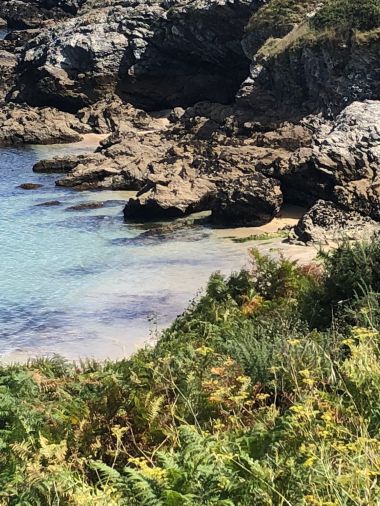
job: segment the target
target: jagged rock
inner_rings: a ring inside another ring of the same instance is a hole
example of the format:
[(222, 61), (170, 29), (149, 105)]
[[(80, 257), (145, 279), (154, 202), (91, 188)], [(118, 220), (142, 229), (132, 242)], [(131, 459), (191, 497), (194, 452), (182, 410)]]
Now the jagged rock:
[(82, 137), (79, 132), (83, 133), (89, 130), (77, 119), (72, 115), (50, 108), (43, 108), (39, 109), (30, 107), (25, 105), (7, 104), (0, 107), (0, 145), (35, 144), (46, 144), (76, 142), (81, 140)]
[(268, 222), (279, 212), (283, 201), (282, 194), (278, 180), (266, 177), (259, 173), (223, 182), (213, 201), (212, 210), (212, 220), (216, 223), (235, 226), (258, 226)]
[(332, 202), (320, 200), (301, 218), (290, 234), (289, 239), (293, 242), (326, 244), (338, 242), (344, 238), (351, 240), (367, 240), (376, 232), (380, 230), (380, 224), (376, 222), (367, 216), (364, 216), (355, 211), (348, 211), (341, 208)]
[(1, 49), (0, 45), (0, 102), (4, 100), (7, 95), (10, 91), (14, 83), (16, 66), (17, 66), (17, 57), (9, 51)]
[(83, 161), (88, 160), (88, 156), (84, 155), (65, 155), (67, 156), (56, 157), (46, 160), (41, 160), (33, 165), (33, 171), (37, 173), (45, 173), (49, 174), (54, 173), (67, 173), (71, 171), (78, 165)]
[[(146, 178), (147, 182), (135, 199), (131, 199), (125, 209), (125, 219), (157, 219), (183, 216), (193, 212), (213, 209), (213, 220), (222, 224), (231, 223), (234, 219), (240, 223), (261, 223), (276, 214), (282, 201), (282, 195), (278, 181), (267, 178), (254, 170), (262, 153), (260, 148), (248, 145), (216, 145), (211, 147), (207, 142), (193, 140), (192, 143), (185, 142), (168, 149), (161, 159), (150, 164)], [(237, 190), (238, 186), (243, 191), (240, 195)]]
[(164, 154), (168, 144), (159, 132), (153, 131), (143, 132), (128, 131), (112, 136), (102, 143), (101, 147), (93, 154), (80, 159), (80, 163), (65, 177), (57, 181), (58, 186), (74, 187), (79, 190), (94, 189), (140, 190), (146, 184), (149, 164)]
[(109, 95), (102, 100), (88, 107), (81, 110), (77, 113), (77, 117), (84, 123), (92, 128), (95, 133), (108, 133), (125, 131), (158, 130), (162, 128), (163, 124), (169, 121), (165, 118), (154, 118), (144, 111), (136, 108), (130, 104), (124, 102), (116, 95)]
[(13, 30), (8, 32), (3, 42), (5, 43), (15, 51), (20, 52), (25, 44), (32, 39), (41, 33), (41, 28), (35, 28), (37, 29)]
[(67, 111), (76, 111), (99, 100), (108, 94), (117, 92), (125, 101), (146, 109), (155, 109), (190, 105), (200, 100), (231, 101), (242, 80), (248, 72), (248, 62), (242, 50), (240, 42), (247, 21), (253, 9), (257, 7), (255, 1), (201, 0), (173, 4), (168, 8), (158, 1), (142, 2), (127, 0), (123, 2), (99, 2), (91, 10), (89, 2), (77, 18), (68, 20), (46, 30), (27, 44), (20, 63), (19, 98), (33, 105), (58, 105)]
[(76, 14), (80, 5), (86, 0), (2, 0), (0, 7), (0, 16), (5, 20), (9, 27), (23, 29), (41, 26), (45, 21), (50, 19), (59, 20), (71, 15)]
[(209, 208), (210, 202), (215, 192), (215, 184), (206, 178), (200, 177), (196, 170), (186, 169), (182, 169), (168, 179), (158, 182), (150, 187), (144, 188), (142, 192), (135, 198), (131, 198), (124, 209), (124, 216), (126, 220), (157, 221), (164, 219), (178, 218), (194, 212), (202, 211)]
[(317, 136), (311, 162), (316, 171), (326, 179), (326, 186), (330, 192), (330, 199), (346, 209), (355, 210), (363, 214), (370, 216), (376, 220), (380, 220), (380, 128), (378, 120), (380, 116), (380, 101), (352, 102), (334, 121), (331, 129), (320, 136)]

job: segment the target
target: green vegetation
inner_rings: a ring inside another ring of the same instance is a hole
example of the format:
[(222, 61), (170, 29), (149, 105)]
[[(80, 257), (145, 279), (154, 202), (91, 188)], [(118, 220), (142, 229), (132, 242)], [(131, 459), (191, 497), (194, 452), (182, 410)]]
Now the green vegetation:
[(86, 363), (78, 367), (59, 358), (0, 368), (0, 504), (7, 505), (249, 506), (296, 505), (329, 506), (374, 505), (380, 503), (380, 304), (380, 239), (369, 244), (342, 245), (336, 250), (322, 256), (320, 264), (301, 266), (284, 259), (275, 261), (252, 252), (252, 269), (232, 275), (228, 280), (216, 273), (210, 280), (206, 294), (175, 321), (154, 346), (145, 348), (128, 360), (104, 364)]
[(289, 233), (289, 231), (285, 230), (280, 230), (280, 231), (269, 233), (271, 232), (264, 232), (260, 234), (254, 234), (249, 236), (243, 237), (233, 237), (231, 238), (233, 242), (238, 243), (243, 243), (253, 241), (262, 241), (288, 237)]
[(273, 36), (281, 36), (291, 30), (293, 26), (301, 22), (307, 13), (320, 3), (316, 0), (272, 0), (267, 3), (252, 16), (247, 27), (247, 31), (269, 31), (273, 33)]
[(346, 43), (349, 38), (360, 44), (378, 43), (379, 39), (380, 19), (380, 0), (364, 0), (360, 2), (353, 0), (272, 0), (267, 3), (252, 16), (247, 27), (247, 31), (255, 33), (258, 46), (262, 44), (256, 55), (259, 60), (275, 57), (293, 47), (302, 47), (311, 43), (317, 45), (327, 41), (331, 42)]
[(379, 0), (363, 0), (359, 2), (356, 0), (332, 0), (321, 8), (311, 20), (311, 25), (318, 30), (323, 30), (332, 28), (339, 31), (353, 31), (351, 30), (368, 31), (380, 27), (380, 4)]

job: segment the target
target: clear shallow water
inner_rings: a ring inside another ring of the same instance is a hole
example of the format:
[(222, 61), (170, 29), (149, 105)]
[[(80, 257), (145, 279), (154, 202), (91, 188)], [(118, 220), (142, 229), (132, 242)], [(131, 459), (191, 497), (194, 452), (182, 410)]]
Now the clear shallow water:
[[(92, 357), (101, 359), (119, 357), (130, 353), (147, 341), (150, 331), (168, 324), (184, 309), (214, 270), (232, 271), (245, 263), (247, 245), (239, 245), (220, 237), (220, 233), (201, 227), (180, 230), (165, 240), (159, 237), (139, 238), (143, 230), (137, 226), (125, 225), (122, 219), (123, 202), (128, 198), (127, 192), (80, 192), (54, 187), (55, 175), (38, 175), (31, 172), (32, 165), (40, 158), (80, 149), (64, 146), (15, 149), (0, 149), (0, 355), (17, 359), (35, 355), (59, 353), (69, 358)], [(106, 201), (106, 207), (83, 211), (68, 211), (67, 207), (87, 201)], [(36, 190), (22, 190), (17, 186), (25, 182), (41, 183), (43, 187)], [(37, 205), (52, 200), (59, 200), (60, 206), (45, 207)]]

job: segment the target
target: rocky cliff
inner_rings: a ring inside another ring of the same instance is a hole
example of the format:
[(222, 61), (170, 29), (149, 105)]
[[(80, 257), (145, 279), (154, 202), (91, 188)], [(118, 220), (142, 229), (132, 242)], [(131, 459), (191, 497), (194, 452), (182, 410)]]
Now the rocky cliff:
[(316, 230), (330, 220), (316, 218), (323, 204), (330, 214), (366, 227), (380, 220), (379, 180), (380, 140), (380, 6), (373, 0), (357, 5), (351, 0), (326, 0), (322, 2), (301, 0), (151, 0), (142, 2), (138, 0), (8, 0), (0, 5), (0, 16), (16, 29), (0, 43), (0, 64), (5, 70), (0, 81), (0, 96), (3, 100), (0, 143), (68, 141), (90, 131), (111, 134), (94, 155), (42, 162), (35, 170), (66, 172), (56, 184), (81, 188), (135, 189), (139, 193), (125, 208), (125, 219), (141, 220), (176, 217), (209, 208), (216, 225), (260, 224), (276, 216), (284, 202), (300, 204), (311, 209), (295, 232), (301, 240), (312, 240), (311, 223), (316, 222)]

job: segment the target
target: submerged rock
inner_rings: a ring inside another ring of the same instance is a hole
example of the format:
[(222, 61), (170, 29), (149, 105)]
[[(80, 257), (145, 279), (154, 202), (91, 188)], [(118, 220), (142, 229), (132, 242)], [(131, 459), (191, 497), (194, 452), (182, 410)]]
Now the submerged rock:
[(38, 189), (44, 186), (42, 184), (34, 183), (24, 183), (18, 186), (18, 188), (25, 190), (31, 190)]
[(66, 211), (83, 211), (87, 210), (98, 209), (104, 207), (104, 204), (101, 202), (83, 202), (85, 203), (80, 203), (66, 208)]
[(56, 200), (51, 200), (53, 201), (48, 201), (40, 203), (35, 205), (37, 207), (50, 207), (57, 206), (61, 205), (61, 202)]

